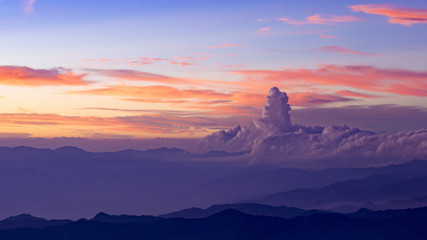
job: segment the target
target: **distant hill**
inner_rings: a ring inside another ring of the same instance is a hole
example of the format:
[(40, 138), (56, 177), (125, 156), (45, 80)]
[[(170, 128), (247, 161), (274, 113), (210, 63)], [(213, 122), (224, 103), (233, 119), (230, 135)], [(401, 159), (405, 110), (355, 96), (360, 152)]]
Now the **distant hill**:
[[(329, 208), (340, 211), (337, 207), (345, 204), (362, 204), (375, 201), (383, 203), (394, 201), (401, 201), (427, 195), (427, 161), (416, 160), (405, 164), (388, 166), (381, 168), (375, 170), (373, 175), (364, 178), (337, 182), (321, 188), (302, 188), (293, 190), (270, 194), (260, 197), (241, 201), (244, 202), (253, 202), (278, 206), (283, 205), (304, 208)], [(351, 205), (346, 208), (351, 210)]]
[[(245, 159), (245, 153), (231, 153), (216, 151), (200, 154), (191, 153), (177, 148), (162, 148), (143, 151), (127, 150), (115, 152), (91, 153), (75, 147), (67, 146), (53, 150), (24, 147), (6, 148), (0, 146), (0, 187), (2, 195), (0, 199), (0, 218), (19, 214), (23, 212), (50, 218), (69, 218), (90, 217), (99, 212), (107, 212), (113, 214), (146, 214), (157, 215), (192, 207), (206, 208), (215, 204), (237, 203), (241, 200), (257, 200), (271, 194), (295, 191), (288, 201), (255, 201), (259, 203), (290, 206), (307, 209), (314, 209), (322, 207), (329, 209), (346, 205), (356, 206), (351, 210), (358, 209), (371, 200), (369, 191), (382, 195), (381, 202), (371, 201), (376, 205), (381, 205), (387, 202), (407, 200), (426, 196), (422, 179), (427, 176), (427, 162), (420, 160), (398, 165), (376, 168), (337, 168), (318, 170), (296, 169), (261, 164), (251, 165)], [(359, 191), (356, 186), (351, 186), (352, 181), (359, 181), (362, 195), (346, 193), (345, 188)], [(418, 207), (423, 205), (419, 200), (405, 203), (386, 206)], [(316, 189), (328, 190), (328, 196), (315, 195), (312, 191)], [(299, 198), (297, 192), (309, 190), (310, 198)], [(237, 160), (227, 159), (237, 154), (242, 156)], [(382, 186), (378, 186), (383, 180), (388, 182)], [(375, 185), (383, 189), (372, 189)]]
[(239, 204), (230, 204), (214, 205), (206, 209), (196, 208), (192, 208), (186, 209), (168, 214), (160, 215), (160, 217), (167, 218), (185, 218), (189, 219), (196, 218), (202, 218), (210, 216), (228, 209), (232, 209), (237, 210), (243, 213), (254, 215), (258, 215), (276, 217), (286, 218), (290, 218), (298, 216), (308, 216), (317, 213), (321, 212), (317, 210), (307, 210), (291, 207), (281, 206), (275, 207), (267, 205), (252, 203), (241, 203)]
[(147, 216), (142, 216), (122, 215), (110, 215), (102, 212), (97, 214), (94, 218), (90, 219), (90, 221), (94, 221), (108, 223), (145, 223), (154, 222), (162, 219), (161, 217)]

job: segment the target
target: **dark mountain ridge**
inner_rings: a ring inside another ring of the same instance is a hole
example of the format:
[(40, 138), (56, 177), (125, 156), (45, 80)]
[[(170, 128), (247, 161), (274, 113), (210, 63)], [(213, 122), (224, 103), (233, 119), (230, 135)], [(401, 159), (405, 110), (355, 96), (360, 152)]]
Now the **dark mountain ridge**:
[(350, 214), (319, 213), (308, 216), (301, 216), (288, 219), (276, 217), (249, 215), (233, 209), (225, 210), (204, 218), (190, 219), (179, 218), (161, 219), (141, 223), (138, 216), (128, 216), (136, 222), (109, 222), (94, 220), (98, 218), (108, 218), (112, 216), (100, 212), (93, 220), (78, 221), (59, 226), (50, 226), (42, 228), (21, 228), (5, 230), (0, 230), (0, 239), (5, 240), (28, 240), (39, 239), (48, 240), (69, 239), (90, 240), (103, 239), (121, 239), (125, 240), (142, 239), (184, 239), (188, 240), (197, 239), (274, 239), (297, 240), (315, 239), (334, 240), (342, 239), (361, 240), (397, 240), (410, 239), (419, 240), (427, 238), (427, 208), (420, 208), (416, 209), (379, 211), (375, 212), (363, 208), (357, 212)]

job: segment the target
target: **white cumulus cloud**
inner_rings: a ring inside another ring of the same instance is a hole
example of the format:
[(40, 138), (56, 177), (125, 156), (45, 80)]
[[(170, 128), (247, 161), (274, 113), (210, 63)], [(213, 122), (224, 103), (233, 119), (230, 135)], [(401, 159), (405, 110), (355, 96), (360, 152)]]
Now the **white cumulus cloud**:
[(393, 133), (375, 133), (345, 126), (309, 127), (292, 124), (290, 118), (290, 107), (288, 103), (288, 98), (285, 92), (281, 92), (276, 88), (272, 88), (268, 94), (262, 117), (258, 119), (254, 119), (252, 123), (246, 126), (238, 126), (227, 131), (223, 130), (212, 134), (199, 141), (198, 151), (222, 150), (231, 152), (248, 151), (253, 163), (276, 163), (292, 167), (318, 167), (322, 168), (338, 166), (376, 166), (394, 163), (399, 163), (416, 159), (427, 159), (427, 129), (423, 129)]

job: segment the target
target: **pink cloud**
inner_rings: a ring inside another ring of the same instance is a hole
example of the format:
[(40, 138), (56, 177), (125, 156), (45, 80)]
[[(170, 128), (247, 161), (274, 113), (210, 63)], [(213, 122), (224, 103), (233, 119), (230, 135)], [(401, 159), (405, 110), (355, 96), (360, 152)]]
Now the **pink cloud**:
[(320, 38), (325, 38), (334, 39), (338, 39), (341, 37), (330, 35), (319, 35)]
[(158, 62), (169, 61), (169, 59), (160, 58), (144, 57), (140, 57), (135, 60), (129, 61), (126, 63), (131, 66), (136, 66), (147, 65), (152, 64)]
[(179, 57), (174, 57), (174, 59), (188, 61), (194, 61), (195, 60), (194, 57), (186, 56), (183, 56)]
[(128, 64), (132, 66), (139, 65), (141, 65), (140, 61), (134, 60), (134, 61), (130, 59), (125, 58), (121, 59), (112, 59), (108, 58), (98, 59), (93, 59), (87, 58), (89, 59), (83, 59), (81, 60), (82, 62), (98, 64), (103, 64), (118, 65), (124, 63)]
[(258, 29), (256, 34), (258, 35), (265, 36), (276, 36), (283, 35), (292, 34), (294, 33), (279, 32), (281, 31), (274, 30), (270, 27), (266, 27)]
[(361, 65), (346, 66), (336, 65), (327, 65), (317, 69), (295, 69), (273, 70), (245, 70), (235, 71), (235, 73), (246, 77), (246, 82), (242, 83), (247, 86), (261, 87), (260, 83), (278, 84), (285, 84), (292, 86), (298, 83), (313, 86), (319, 85), (352, 87), (358, 89), (377, 92), (384, 92), (397, 94), (423, 97), (427, 96), (427, 71), (416, 71), (400, 69), (384, 69), (371, 66)]
[(195, 64), (188, 62), (182, 62), (173, 61), (169, 62), (173, 65), (184, 66), (190, 66), (195, 65)]
[(324, 17), (320, 14), (316, 14), (308, 17), (304, 20), (296, 20), (285, 17), (279, 18), (278, 20), (284, 23), (289, 24), (295, 25), (316, 24), (323, 24), (323, 25), (336, 23), (360, 21), (360, 19), (356, 17), (352, 16), (337, 16), (333, 15), (329, 17)]
[(169, 59), (161, 58), (156, 58), (144, 57), (140, 57), (138, 58), (142, 61), (151, 61), (155, 62), (164, 61), (169, 61)]
[(414, 24), (427, 23), (427, 9), (400, 8), (392, 5), (376, 4), (363, 4), (359, 5), (353, 5), (348, 7), (355, 12), (363, 12), (368, 14), (372, 14), (385, 16), (389, 17), (389, 23), (405, 25), (406, 26), (411, 26)]
[(153, 64), (153, 62), (145, 61), (130, 61), (126, 63), (131, 66), (137, 66), (148, 65)]
[(34, 6), (33, 6), (36, 0), (27, 0), (25, 4), (24, 10), (28, 13), (30, 13), (34, 11)]
[(194, 57), (190, 56), (182, 56), (174, 57), (169, 59), (167, 58), (145, 57), (132, 58), (114, 59), (107, 59), (109, 58), (101, 59), (82, 59), (81, 61), (85, 62), (94, 63), (106, 64), (115, 65), (124, 64), (130, 66), (140, 66), (153, 64), (161, 62), (169, 63), (174, 65), (181, 66), (185, 66), (196, 65), (193, 62), (206, 60), (210, 58), (210, 55), (206, 53), (193, 53), (199, 55), (203, 55)]
[(271, 30), (271, 27), (263, 27), (265, 28), (258, 29), (257, 32), (260, 33), (264, 33)]
[(364, 55), (373, 55), (368, 53), (358, 51), (343, 47), (337, 46), (324, 46), (318, 49), (313, 50), (316, 51), (320, 51), (331, 52), (347, 54)]
[(241, 47), (246, 45), (244, 44), (219, 44), (221, 45), (206, 46), (205, 49), (213, 49), (224, 48), (237, 47)]
[(83, 59), (80, 61), (89, 62), (99, 62), (104, 63), (108, 62), (115, 61), (114, 59)]

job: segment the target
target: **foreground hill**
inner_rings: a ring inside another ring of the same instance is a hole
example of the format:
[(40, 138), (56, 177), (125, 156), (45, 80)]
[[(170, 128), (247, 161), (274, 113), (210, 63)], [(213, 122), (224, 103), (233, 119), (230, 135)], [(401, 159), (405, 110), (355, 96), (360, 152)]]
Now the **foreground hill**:
[(193, 219), (174, 218), (168, 219), (152, 219), (146, 222), (141, 222), (139, 217), (133, 218), (128, 216), (127, 220), (113, 221), (83, 220), (60, 226), (53, 226), (42, 228), (23, 228), (0, 231), (0, 239), (5, 240), (26, 240), (41, 239), (45, 240), (76, 239), (82, 240), (89, 239), (100, 239), (104, 240), (115, 239), (131, 240), (136, 239), (184, 239), (188, 240), (197, 239), (282, 239), (294, 240), (317, 239), (337, 240), (341, 239), (386, 240), (409, 239), (416, 240), (427, 239), (427, 208), (418, 208), (420, 209), (394, 210), (374, 212), (364, 209), (354, 213), (346, 215), (326, 213), (316, 214), (310, 216), (287, 219), (276, 217), (250, 215), (231, 209), (220, 212), (205, 218)]

